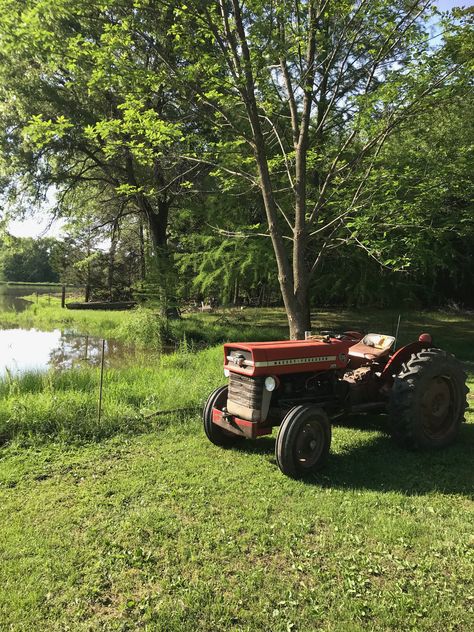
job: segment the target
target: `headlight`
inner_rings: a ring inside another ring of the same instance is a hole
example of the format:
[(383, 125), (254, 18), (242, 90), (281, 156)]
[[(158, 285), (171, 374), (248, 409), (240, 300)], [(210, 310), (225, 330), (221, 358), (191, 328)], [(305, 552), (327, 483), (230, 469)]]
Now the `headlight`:
[(224, 370), (224, 375), (227, 379), (230, 375), (230, 372), (226, 367)]
[(277, 383), (274, 377), (270, 376), (265, 379), (265, 387), (267, 391), (272, 392), (276, 387)]

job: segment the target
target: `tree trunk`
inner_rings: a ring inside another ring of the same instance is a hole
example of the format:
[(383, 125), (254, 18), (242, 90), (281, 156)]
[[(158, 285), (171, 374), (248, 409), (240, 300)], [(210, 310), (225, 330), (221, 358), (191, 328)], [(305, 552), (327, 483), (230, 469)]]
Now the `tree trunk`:
[[(158, 297), (162, 314), (166, 318), (167, 311), (169, 306), (171, 288), (175, 286), (172, 277), (172, 265), (167, 240), (167, 232), (169, 213), (171, 202), (170, 198), (165, 195), (158, 197), (156, 207), (150, 201), (147, 196), (140, 192), (135, 195), (136, 203), (147, 223), (152, 246), (153, 259), (157, 275)], [(128, 184), (138, 188), (135, 174), (133, 158), (130, 152), (126, 152), (125, 162)], [(164, 178), (159, 169), (159, 162), (155, 163), (155, 180), (161, 188), (164, 184)]]
[(114, 284), (115, 262), (115, 258), (117, 246), (118, 232), (118, 219), (114, 223), (112, 228), (111, 243), (108, 260), (108, 292), (109, 300), (112, 301), (114, 300)]
[[(301, 126), (299, 132), (294, 128), (295, 149), (297, 163), (295, 189), (295, 223), (293, 235), (293, 260), (291, 264), (278, 223), (278, 215), (266, 152), (266, 143), (262, 129), (256, 95), (256, 86), (252, 69), (252, 63), (240, 6), (238, 0), (232, 0), (237, 35), (240, 41), (244, 84), (240, 89), (251, 127), (254, 144), (254, 152), (258, 170), (260, 185), (268, 223), (268, 227), (277, 263), (279, 283), (288, 319), (291, 339), (303, 339), (305, 331), (310, 329), (308, 273), (305, 262), (306, 236), (305, 216), (306, 200), (306, 163), (308, 132), (311, 108), (311, 91), (305, 90)], [(315, 43), (314, 32), (315, 26), (312, 5), (310, 5), (311, 36), (309, 41), (307, 58), (308, 66), (308, 76), (314, 79), (314, 65)], [(239, 56), (234, 47), (234, 55)], [(239, 60), (236, 65), (241, 65)]]
[(147, 220), (154, 253), (158, 254), (162, 251), (167, 251), (167, 229), (170, 204), (168, 200), (162, 199), (158, 201), (158, 207), (156, 213), (146, 198), (142, 198), (141, 205)]
[(139, 247), (140, 269), (140, 279), (142, 282), (145, 280), (146, 274), (145, 251), (145, 244), (144, 233), (143, 220), (140, 214), (139, 221)]
[(152, 260), (156, 274), (157, 296), (162, 317), (166, 319), (170, 307), (175, 307), (177, 299), (174, 290), (176, 286), (174, 275), (173, 264), (168, 246), (167, 237), (167, 230), (170, 201), (166, 199), (159, 199), (156, 213), (146, 198), (143, 198), (142, 203), (147, 221), (152, 244), (153, 255)]
[(235, 306), (237, 305), (239, 298), (239, 278), (240, 277), (236, 276), (234, 285), (234, 289), (233, 304)]
[(91, 269), (90, 260), (91, 250), (91, 246), (90, 229), (89, 231), (87, 243), (87, 262), (86, 273), (85, 296), (85, 303), (89, 302), (91, 293)]
[(303, 339), (305, 338), (305, 332), (311, 329), (310, 311), (308, 298), (306, 294), (299, 299), (301, 300), (292, 302), (291, 306), (287, 306), (286, 308), (289, 325), (290, 335), (290, 339), (294, 340)]

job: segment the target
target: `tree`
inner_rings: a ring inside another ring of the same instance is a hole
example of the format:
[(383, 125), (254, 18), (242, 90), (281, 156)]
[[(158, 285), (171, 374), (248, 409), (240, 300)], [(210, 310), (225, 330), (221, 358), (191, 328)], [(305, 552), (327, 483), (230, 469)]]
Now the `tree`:
[(41, 282), (49, 282), (56, 283), (59, 279), (53, 264), (55, 253), (58, 248), (58, 243), (55, 239), (47, 238), (38, 239), (26, 238), (16, 238), (8, 235), (3, 238), (2, 251), (0, 259), (0, 277), (7, 281), (36, 283)]
[[(166, 295), (167, 275), (171, 264), (168, 246), (168, 230), (170, 211), (181, 195), (189, 196), (189, 183), (203, 171), (203, 166), (180, 158), (177, 147), (192, 141), (196, 120), (191, 110), (183, 111), (158, 50), (166, 50), (170, 59), (174, 54), (164, 36), (172, 24), (173, 7), (155, 6), (145, 0), (79, 0), (27, 0), (0, 0), (0, 98), (4, 104), (0, 113), (0, 139), (7, 192), (11, 200), (30, 203), (42, 197), (52, 185), (58, 190), (57, 212), (66, 216), (71, 206), (67, 199), (80, 188), (87, 193), (91, 190), (108, 202), (103, 208), (115, 208), (115, 217), (109, 211), (105, 219), (113, 226), (131, 209), (140, 214), (147, 227), (162, 280), (162, 291)], [(103, 215), (97, 213), (97, 223), (102, 224)]]
[(417, 282), (416, 290), (420, 299), (431, 304), (451, 299), (462, 304), (470, 301), (473, 295), (472, 274), (474, 226), (474, 182), (472, 169), (474, 136), (472, 77), (474, 41), (472, 26), (473, 12), (459, 12), (457, 22), (444, 24), (444, 43), (438, 52), (439, 58), (444, 60), (445, 67), (453, 70), (452, 79), (437, 92), (436, 99), (427, 101), (422, 111), (404, 121), (382, 148), (370, 179), (370, 187), (374, 191), (370, 206), (371, 216), (383, 216), (383, 222), (374, 223), (374, 228), (367, 223), (364, 228), (366, 239), (380, 256), (389, 261), (404, 259), (405, 283)]
[[(410, 224), (426, 224), (435, 197), (423, 188), (423, 154), (406, 151), (421, 142), (420, 126), (432, 116), (441, 135), (447, 127), (436, 107), (450, 103), (462, 73), (473, 56), (462, 13), (444, 24), (446, 45), (433, 51), (424, 25), (432, 4), (427, 0), (366, 0), (273, 2), (225, 0), (155, 3), (145, 0), (26, 0), (0, 0), (0, 185), (8, 202), (27, 209), (53, 186), (57, 192), (57, 213), (70, 218), (89, 240), (111, 239), (108, 253), (90, 250), (107, 272), (96, 277), (102, 291), (112, 298), (119, 273), (134, 262), (140, 269), (126, 279), (144, 278), (147, 238), (153, 246), (157, 270), (147, 270), (165, 309), (170, 294), (188, 295), (192, 291), (219, 292), (226, 301), (246, 292), (256, 296), (263, 286), (272, 287), (275, 268), (293, 337), (301, 337), (309, 326), (310, 297), (348, 296), (347, 288), (369, 287), (371, 277), (389, 279), (391, 270), (420, 272), (432, 242), (409, 233)], [(423, 230), (433, 240), (469, 211), (458, 206), (451, 216), (436, 205), (436, 231)], [(444, 261), (461, 246), (453, 240), (443, 239)], [(329, 286), (320, 276), (330, 268), (339, 283)], [(88, 259), (86, 243), (77, 246), (78, 259)], [(174, 268), (175, 260), (184, 278), (180, 290)], [(350, 279), (359, 268), (364, 282), (359, 285)], [(437, 171), (435, 152), (430, 153), (430, 170)], [(460, 163), (456, 173), (468, 178)], [(422, 142), (429, 148), (429, 133)], [(449, 179), (447, 171), (438, 182)]]
[[(222, 0), (212, 3), (193, 1), (175, 12), (176, 22), (172, 30), (183, 63), (167, 62), (181, 86), (197, 104), (203, 104), (214, 113), (213, 123), (220, 139), (203, 155), (188, 158), (219, 165), (215, 172), (229, 186), (237, 178), (261, 192), (266, 214), (267, 233), (272, 243), (282, 295), (288, 317), (291, 338), (301, 338), (310, 326), (310, 284), (326, 254), (348, 243), (366, 249), (353, 227), (354, 218), (365, 209), (372, 193), (367, 187), (375, 163), (383, 145), (400, 123), (416, 113), (452, 77), (453, 69), (431, 54), (422, 19), (430, 14), (430, 1), (352, 1), (331, 3), (326, 0), (304, 0), (295, 3)], [(193, 24), (195, 36), (191, 43), (186, 35)]]

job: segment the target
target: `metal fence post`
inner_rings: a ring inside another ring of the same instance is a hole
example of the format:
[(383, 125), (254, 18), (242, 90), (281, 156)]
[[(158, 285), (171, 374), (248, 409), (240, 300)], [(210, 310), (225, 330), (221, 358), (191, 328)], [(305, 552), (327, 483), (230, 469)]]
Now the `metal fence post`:
[(104, 365), (105, 347), (105, 339), (103, 339), (102, 342), (101, 366), (100, 371), (100, 384), (99, 391), (98, 414), (98, 425), (100, 425), (101, 419), (102, 402), (103, 384)]

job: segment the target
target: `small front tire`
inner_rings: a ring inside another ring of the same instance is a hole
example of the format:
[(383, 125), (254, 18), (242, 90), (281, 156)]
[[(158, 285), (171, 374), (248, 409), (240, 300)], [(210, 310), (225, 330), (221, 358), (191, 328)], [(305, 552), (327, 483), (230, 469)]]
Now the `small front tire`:
[(296, 406), (289, 411), (283, 420), (276, 439), (275, 454), (277, 463), (281, 471), (286, 475), (293, 478), (301, 478), (315, 473), (323, 467), (329, 454), (331, 442), (331, 425), (328, 417), (323, 409), (313, 406)]
[(204, 429), (206, 435), (210, 442), (221, 447), (229, 447), (242, 440), (241, 437), (230, 432), (213, 423), (212, 418), (212, 409), (217, 408), (221, 410), (226, 405), (228, 396), (228, 386), (221, 386), (211, 393), (204, 407), (202, 416)]

